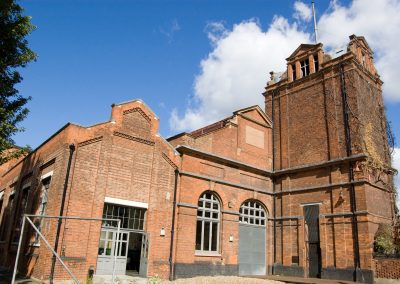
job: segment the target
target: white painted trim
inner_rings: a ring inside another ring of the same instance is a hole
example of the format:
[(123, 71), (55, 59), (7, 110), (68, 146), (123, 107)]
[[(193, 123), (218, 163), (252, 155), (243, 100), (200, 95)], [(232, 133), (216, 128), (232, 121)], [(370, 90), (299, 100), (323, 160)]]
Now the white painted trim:
[(43, 180), (47, 178), (52, 176), (53, 175), (53, 171), (51, 171), (41, 176), (41, 180)]
[(221, 254), (217, 252), (209, 251), (207, 251), (195, 250), (195, 256), (206, 257), (221, 257)]
[(129, 206), (133, 207), (144, 208), (148, 209), (148, 203), (139, 202), (135, 201), (121, 199), (117, 198), (109, 197), (105, 197), (104, 203), (108, 203), (120, 205)]
[(322, 202), (311, 202), (309, 203), (304, 203), (300, 204), (301, 207), (305, 206), (314, 205), (321, 205), (324, 203)]

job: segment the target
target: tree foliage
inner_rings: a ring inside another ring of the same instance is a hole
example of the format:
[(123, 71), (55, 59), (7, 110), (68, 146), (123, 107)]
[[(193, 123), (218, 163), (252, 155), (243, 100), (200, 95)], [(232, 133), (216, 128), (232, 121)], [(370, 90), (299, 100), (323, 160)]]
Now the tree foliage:
[(28, 148), (15, 147), (12, 135), (24, 129), (17, 125), (27, 116), (28, 110), (25, 106), (31, 97), (23, 97), (14, 86), (21, 82), (22, 78), (18, 70), (26, 66), (31, 61), (36, 60), (36, 55), (32, 50), (28, 48), (28, 42), (26, 38), (36, 27), (31, 24), (29, 16), (24, 16), (22, 7), (13, 0), (1, 0), (0, 3), (0, 165), (13, 158), (17, 157), (26, 152)]

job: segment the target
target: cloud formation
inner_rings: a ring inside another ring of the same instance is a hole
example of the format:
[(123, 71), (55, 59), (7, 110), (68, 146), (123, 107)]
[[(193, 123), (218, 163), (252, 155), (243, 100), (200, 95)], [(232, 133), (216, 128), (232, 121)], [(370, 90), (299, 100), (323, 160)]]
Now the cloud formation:
[(256, 104), (263, 105), (263, 98), (261, 94), (269, 77), (269, 72), (273, 70), (281, 70), (285, 65), (285, 59), (297, 46), (299, 42), (309, 42), (308, 35), (298, 29), (297, 24), (290, 24), (284, 17), (275, 17), (268, 30), (264, 33), (257, 22), (253, 19), (236, 25), (230, 30), (226, 29), (222, 23), (213, 23), (207, 31), (210, 40), (214, 47), (213, 51), (200, 63), (201, 73), (195, 78), (194, 87), (194, 97), (181, 118), (175, 109), (170, 118), (170, 127), (175, 131), (183, 131), (198, 128), (231, 114), (233, 110)]
[(296, 1), (294, 4), (294, 9), (295, 11), (293, 17), (298, 20), (302, 20), (303, 21), (308, 22), (311, 20), (312, 16), (312, 10), (309, 5), (304, 3), (300, 1)]
[(330, 6), (329, 10), (321, 16), (318, 25), (320, 40), (325, 46), (333, 48), (340, 47), (347, 43), (349, 34), (364, 35), (375, 54), (375, 63), (384, 83), (384, 96), (389, 101), (400, 101), (400, 93), (397, 91), (400, 87), (400, 82), (397, 77), (398, 67), (400, 64), (400, 54), (397, 49), (400, 44), (400, 5), (400, 0), (354, 0), (349, 7), (341, 6), (338, 1), (333, 1)]
[[(311, 19), (311, 8), (300, 1), (295, 1), (293, 19), (289, 19), (279, 16), (275, 16), (267, 30), (263, 31), (257, 21), (253, 19), (236, 24), (230, 29), (226, 28), (222, 22), (216, 22), (208, 24), (206, 31), (213, 49), (200, 63), (200, 73), (195, 77), (194, 86), (194, 93), (183, 114), (179, 114), (176, 108), (171, 114), (170, 121), (170, 127), (173, 132), (192, 130), (216, 121), (231, 114), (235, 110), (258, 103), (263, 108), (263, 93), (270, 71), (283, 71), (286, 65), (285, 60), (301, 43), (309, 43), (314, 36), (301, 29), (300, 23)], [(318, 23), (320, 42), (324, 42), (324, 48), (329, 50), (345, 45), (349, 40), (348, 36), (352, 34), (365, 36), (371, 47), (375, 52), (375, 60), (377, 68), (384, 82), (384, 96), (389, 101), (400, 101), (400, 93), (395, 90), (400, 89), (400, 80), (397, 80), (396, 72), (400, 63), (400, 52), (396, 51), (400, 43), (400, 0), (355, 0), (348, 6), (341, 6), (338, 1), (333, 0), (328, 10), (320, 16)]]

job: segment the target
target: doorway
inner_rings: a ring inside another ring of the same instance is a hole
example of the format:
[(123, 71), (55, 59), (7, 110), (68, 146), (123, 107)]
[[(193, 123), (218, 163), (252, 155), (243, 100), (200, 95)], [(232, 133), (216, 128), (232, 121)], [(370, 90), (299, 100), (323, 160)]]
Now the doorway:
[(266, 212), (261, 204), (253, 199), (242, 204), (240, 208), (239, 231), (238, 261), (239, 265), (239, 275), (266, 275)]
[(308, 273), (308, 277), (315, 278), (321, 278), (321, 252), (320, 248), (319, 227), (319, 205), (308, 205), (304, 206), (305, 228), (305, 235), (307, 254)]
[(146, 234), (142, 232), (120, 231), (118, 239), (116, 229), (102, 228), (100, 239), (96, 273), (98, 275), (109, 275), (113, 274), (113, 269), (114, 255), (115, 257), (115, 275), (122, 275), (138, 276), (147, 277), (148, 238)]
[(144, 258), (143, 256), (146, 252), (147, 248), (142, 245), (146, 241), (145, 234), (136, 232), (130, 232), (128, 248), (127, 262), (126, 267), (126, 275), (135, 276), (139, 275), (142, 276), (146, 276), (147, 272), (147, 257)]
[[(147, 277), (148, 236), (144, 231), (144, 224), (146, 213), (146, 209), (115, 204), (111, 204), (105, 203), (103, 211), (103, 216), (104, 220), (101, 229), (98, 252), (96, 274), (99, 275), (112, 275), (115, 268), (115, 275), (129, 275)], [(121, 219), (119, 234), (114, 220)]]
[[(115, 269), (115, 274), (120, 275), (125, 274), (126, 265), (127, 259), (128, 246), (129, 238), (129, 232), (123, 231), (119, 231), (119, 237), (117, 237), (117, 230), (113, 229), (107, 229), (103, 228), (101, 231), (100, 238), (98, 253), (97, 264), (97, 269), (96, 274), (101, 275), (106, 275), (113, 274), (113, 269)], [(114, 256), (115, 258), (115, 268), (114, 265)]]

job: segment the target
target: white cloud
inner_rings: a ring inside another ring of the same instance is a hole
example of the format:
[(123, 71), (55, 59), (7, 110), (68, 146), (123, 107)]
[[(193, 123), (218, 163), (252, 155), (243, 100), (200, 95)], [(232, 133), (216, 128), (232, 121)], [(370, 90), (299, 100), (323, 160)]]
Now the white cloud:
[[(177, 109), (173, 111), (170, 118), (170, 128), (174, 131), (191, 130), (219, 120), (240, 108), (256, 104), (263, 106), (263, 98), (261, 94), (268, 80), (270, 71), (281, 71), (285, 69), (285, 58), (293, 52), (299, 44), (310, 42), (311, 34), (301, 30), (299, 22), (275, 15), (267, 31), (263, 31), (256, 20), (250, 20), (234, 25), (232, 29), (225, 28), (222, 22), (210, 23), (206, 30), (213, 49), (206, 58), (201, 61), (199, 74), (195, 77), (194, 86), (194, 94), (183, 114), (179, 114)], [(320, 39), (326, 49), (344, 46), (348, 42), (350, 34), (364, 35), (375, 52), (376, 66), (384, 82), (384, 95), (387, 100), (400, 101), (400, 81), (396, 75), (400, 61), (400, 52), (396, 51), (400, 43), (400, 0), (355, 0), (348, 6), (341, 6), (338, 1), (332, 1), (328, 10), (320, 16), (318, 24)], [(307, 19), (307, 14), (300, 1), (296, 1), (294, 9), (298, 16)]]
[(296, 19), (308, 22), (309, 21), (311, 20), (312, 16), (312, 11), (310, 5), (308, 5), (300, 1), (296, 1), (294, 4), (294, 9), (295, 11), (293, 17)]
[(320, 40), (326, 46), (335, 48), (345, 45), (348, 41), (349, 34), (363, 35), (375, 53), (375, 60), (377, 69), (385, 83), (384, 86), (384, 97), (390, 101), (400, 101), (400, 93), (397, 91), (400, 87), (400, 82), (397, 78), (398, 68), (400, 64), (400, 54), (397, 49), (400, 44), (400, 0), (354, 0), (349, 7), (342, 6), (336, 1), (332, 2), (330, 10), (321, 16), (318, 25)]
[(231, 114), (234, 110), (251, 105), (258, 104), (263, 107), (263, 98), (262, 93), (269, 77), (269, 72), (285, 69), (285, 58), (302, 42), (308, 42), (308, 35), (299, 30), (296, 24), (290, 24), (285, 18), (275, 17), (268, 30), (264, 33), (255, 20), (246, 21), (236, 25), (231, 30), (227, 30), (221, 23), (214, 23), (207, 33), (214, 46), (213, 51), (200, 63), (201, 73), (195, 78), (194, 87), (194, 97), (185, 112), (181, 118), (175, 109), (172, 113), (169, 124), (174, 131), (183, 131), (197, 128), (213, 122)]
[(221, 21), (219, 22), (211, 22), (207, 24), (206, 29), (207, 35), (212, 44), (217, 44), (219, 39), (220, 39), (226, 36), (228, 32), (228, 31), (225, 27), (223, 22)]
[(395, 175), (394, 182), (397, 189), (398, 194), (397, 199), (397, 205), (400, 210), (400, 207), (400, 167), (400, 148), (395, 148), (393, 153), (392, 156), (392, 167), (398, 170), (399, 172), (396, 177)]

